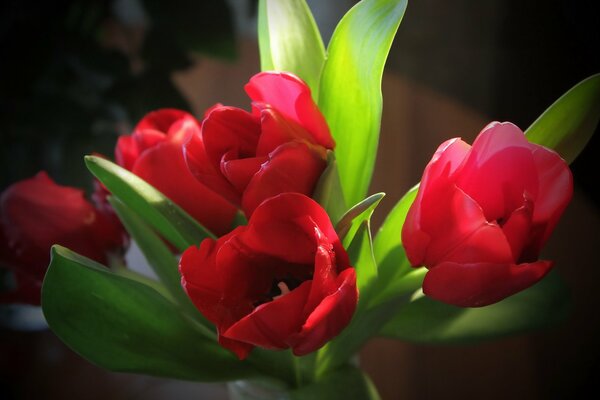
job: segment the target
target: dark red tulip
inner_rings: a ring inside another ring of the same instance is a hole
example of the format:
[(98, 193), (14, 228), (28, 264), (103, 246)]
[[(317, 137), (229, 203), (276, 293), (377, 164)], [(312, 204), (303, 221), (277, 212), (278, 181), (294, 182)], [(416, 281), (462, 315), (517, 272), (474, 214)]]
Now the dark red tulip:
[(181, 207), (203, 225), (217, 235), (224, 234), (230, 230), (236, 210), (228, 201), (195, 179), (189, 171), (184, 161), (182, 145), (192, 135), (200, 131), (199, 123), (194, 117), (183, 111), (171, 109), (162, 109), (148, 114), (138, 123), (131, 135), (124, 135), (119, 138), (115, 152), (115, 157), (118, 164), (134, 173), (149, 183)]
[(83, 191), (75, 188), (57, 185), (45, 172), (41, 172), (34, 177), (15, 183), (4, 191), (0, 198), (0, 264), (12, 271), (16, 282), (16, 290), (1, 294), (0, 300), (7, 302), (21, 302), (39, 305), (41, 284), (50, 259), (50, 249), (52, 245), (59, 244), (96, 261), (106, 264), (110, 253), (121, 252), (127, 241), (122, 227), (115, 217), (95, 207), (85, 199)]
[(291, 348), (296, 355), (302, 355), (315, 351), (340, 332), (350, 321), (356, 307), (358, 295), (355, 269), (350, 266), (348, 257), (326, 213), (316, 202), (300, 193), (285, 193), (268, 199), (256, 208), (247, 224), (216, 240), (206, 239), (198, 247), (192, 246), (184, 252), (180, 262), (182, 285), (196, 306), (218, 329), (220, 343), (243, 359), (255, 345), (269, 349), (282, 349)]
[(312, 99), (309, 87), (298, 78), (288, 73), (265, 72), (254, 76), (245, 88), (252, 101), (253, 112), (218, 104), (207, 111), (200, 133), (194, 133), (185, 147), (186, 160), (191, 171), (198, 180), (222, 195), (235, 205), (242, 208), (248, 217), (264, 199), (285, 192), (296, 192), (311, 196), (321, 174), (326, 166), (326, 151), (335, 145), (323, 116)]
[(572, 196), (572, 175), (567, 165), (554, 151), (528, 142), (521, 130), (513, 124), (494, 122), (485, 127), (476, 139), (472, 147), (458, 138), (447, 141), (441, 145), (424, 171), (417, 197), (410, 209), (401, 234), (408, 258), (414, 266), (424, 265), (429, 269), (422, 286), (427, 295), (444, 302), (460, 306), (481, 306), (488, 305), (527, 288), (541, 279), (551, 269), (552, 261), (537, 260), (541, 251)]

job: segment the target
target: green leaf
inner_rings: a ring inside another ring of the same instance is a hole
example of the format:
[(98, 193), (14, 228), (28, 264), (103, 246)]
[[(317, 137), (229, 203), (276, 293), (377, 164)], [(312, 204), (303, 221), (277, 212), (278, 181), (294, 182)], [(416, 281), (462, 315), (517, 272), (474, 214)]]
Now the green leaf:
[(529, 141), (556, 150), (570, 165), (584, 148), (596, 129), (600, 118), (600, 74), (596, 74), (582, 81), (573, 87), (548, 108), (525, 132)]
[[(379, 278), (377, 284), (377, 292), (376, 296), (373, 300), (375, 303), (384, 301), (389, 298), (398, 294), (402, 295), (412, 288), (409, 285), (418, 285), (411, 290), (415, 290), (420, 286), (419, 279), (419, 275), (423, 276), (425, 271), (416, 270), (412, 268), (406, 256), (402, 243), (401, 233), (404, 222), (409, 209), (417, 195), (418, 189), (418, 184), (412, 188), (401, 198), (388, 215), (378, 231), (374, 241), (374, 249), (373, 249), (378, 267)], [(412, 276), (407, 277), (408, 273)]]
[(291, 400), (310, 400), (317, 399), (340, 400), (379, 400), (380, 398), (375, 387), (367, 375), (358, 368), (350, 366), (346, 366), (324, 376), (320, 381), (300, 388), (290, 393)]
[(107, 160), (96, 156), (86, 156), (85, 161), (88, 168), (108, 189), (112, 194), (133, 210), (164, 237), (181, 251), (194, 244), (198, 244), (204, 239), (208, 237), (214, 238), (215, 236), (197, 222), (178, 206), (149, 184), (134, 174)]
[(357, 276), (357, 285), (360, 293), (359, 308), (361, 308), (367, 303), (370, 296), (369, 289), (373, 283), (377, 278), (377, 266), (373, 255), (372, 244), (372, 239), (370, 229), (370, 222), (368, 218), (360, 224), (351, 243), (348, 247), (348, 254), (350, 258), (351, 264), (355, 267)]
[(385, 193), (381, 192), (372, 195), (366, 198), (354, 206), (344, 214), (340, 220), (336, 225), (336, 231), (338, 235), (343, 241), (344, 247), (348, 247), (352, 241), (360, 225), (365, 221), (369, 221), (375, 209), (381, 200), (385, 195)]
[(114, 274), (99, 264), (60, 246), (53, 246), (52, 259), (42, 287), (42, 307), (49, 325), (56, 335), (76, 352), (96, 365), (113, 371), (141, 373), (183, 379), (205, 381), (218, 381), (253, 377), (256, 373), (247, 363), (241, 362), (215, 342), (203, 335), (202, 330), (198, 330), (192, 321), (184, 317), (174, 305), (148, 286)]
[(422, 343), (466, 343), (487, 340), (551, 326), (564, 320), (568, 314), (570, 299), (569, 293), (556, 271), (552, 271), (547, 277), (532, 287), (492, 305), (479, 308), (460, 308), (441, 303), (424, 296), (419, 297), (400, 309), (394, 318), (386, 324), (380, 334), (398, 339)]
[(334, 224), (338, 222), (346, 210), (346, 204), (343, 195), (337, 164), (334, 153), (333, 151), (328, 151), (327, 154), (328, 162), (328, 166), (322, 174), (317, 184), (312, 197), (325, 209), (331, 220)]
[(111, 196), (109, 200), (110, 203), (134, 241), (136, 242), (147, 261), (166, 288), (170, 294), (186, 313), (200, 321), (205, 326), (212, 328), (212, 326), (200, 313), (183, 290), (181, 283), (181, 276), (178, 270), (178, 260), (159, 236), (147, 226), (143, 220), (128, 207), (118, 199)]
[(350, 204), (355, 204), (365, 197), (372, 175), (376, 156), (381, 119), (382, 106), (381, 82), (384, 65), (395, 34), (403, 16), (407, 4), (407, 0), (363, 0), (353, 7), (342, 19), (335, 30), (328, 48), (328, 55), (321, 78), (319, 105), (328, 123), (336, 143), (336, 154), (345, 200)]
[(260, 0), (258, 18), (259, 45), (261, 61), (261, 67), (263, 71), (269, 70), (286, 71), (294, 73), (306, 82), (310, 88), (314, 99), (318, 99), (319, 84), (321, 72), (325, 58), (325, 51), (321, 36), (309, 8), (304, 0)]

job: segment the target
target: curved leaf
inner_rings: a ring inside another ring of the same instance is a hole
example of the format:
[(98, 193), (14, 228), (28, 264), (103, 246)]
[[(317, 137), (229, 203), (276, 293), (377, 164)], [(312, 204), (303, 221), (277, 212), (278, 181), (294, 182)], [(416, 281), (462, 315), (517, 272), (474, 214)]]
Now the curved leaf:
[(265, 71), (269, 70), (286, 71), (291, 72), (303, 79), (311, 89), (313, 99), (318, 99), (319, 83), (321, 72), (325, 58), (325, 51), (321, 36), (309, 8), (304, 0), (259, 0), (258, 22), (259, 42), (261, 65), (261, 70)]
[(348, 204), (355, 204), (365, 197), (372, 175), (377, 150), (382, 110), (381, 83), (384, 65), (395, 34), (403, 16), (407, 4), (407, 0), (363, 0), (356, 5), (345, 15), (336, 28), (329, 45), (327, 57), (321, 78), (319, 105), (328, 123), (336, 143), (336, 156), (345, 199)]
[[(407, 258), (402, 244), (401, 231), (409, 209), (417, 195), (418, 185), (412, 188), (401, 198), (388, 215), (376, 235), (373, 245), (373, 249), (378, 268), (379, 278), (377, 284), (376, 297), (372, 300), (374, 304), (382, 302), (397, 294), (404, 295), (408, 289), (417, 290), (426, 271), (422, 269), (413, 269)], [(409, 285), (417, 285), (413, 287)]]
[(147, 262), (152, 268), (169, 293), (182, 308), (186, 312), (198, 320), (204, 325), (212, 329), (212, 325), (203, 317), (193, 304), (181, 286), (181, 276), (178, 269), (178, 259), (171, 251), (160, 237), (146, 225), (144, 221), (128, 207), (118, 199), (111, 196), (109, 202), (117, 214), (130, 235), (137, 244), (142, 252)]
[(42, 307), (49, 325), (56, 335), (75, 351), (96, 365), (113, 371), (142, 373), (182, 379), (206, 381), (219, 381), (252, 377), (256, 372), (246, 363), (238, 361), (232, 354), (207, 337), (171, 303), (148, 286), (114, 274), (99, 264), (60, 246), (53, 246), (52, 259), (42, 287)]
[(459, 308), (442, 303), (425, 296), (420, 296), (401, 308), (394, 318), (385, 325), (381, 333), (384, 336), (419, 343), (466, 343), (492, 339), (551, 326), (565, 319), (568, 314), (570, 303), (569, 293), (556, 271), (552, 271), (547, 277), (532, 287), (492, 305), (479, 308)]
[(105, 159), (94, 156), (86, 156), (85, 161), (88, 168), (107, 188), (112, 194), (133, 210), (164, 237), (181, 251), (185, 250), (191, 245), (200, 243), (206, 237), (216, 237), (197, 222), (182, 209), (149, 184), (134, 174), (119, 166)]
[(569, 90), (547, 109), (525, 132), (529, 141), (556, 150), (570, 165), (584, 148), (594, 132), (600, 119), (600, 74), (596, 74), (582, 81)]

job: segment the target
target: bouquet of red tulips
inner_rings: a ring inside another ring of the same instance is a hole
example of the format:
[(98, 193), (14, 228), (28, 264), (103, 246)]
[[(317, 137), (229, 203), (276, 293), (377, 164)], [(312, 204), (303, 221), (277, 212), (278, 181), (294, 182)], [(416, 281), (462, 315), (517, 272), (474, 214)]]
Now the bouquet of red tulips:
[[(569, 166), (590, 138), (599, 119), (600, 74), (584, 80), (561, 97), (525, 131), (509, 122), (490, 122), (471, 145), (456, 137), (440, 144), (423, 172), (422, 181), (397, 202), (377, 232), (371, 230), (370, 219), (385, 193), (367, 194), (374, 167), (382, 112), (381, 80), (386, 57), (407, 5), (406, 0), (362, 0), (341, 19), (326, 50), (304, 0), (260, 0), (259, 5), (259, 39), (262, 72), (250, 78), (245, 88), (251, 104), (247, 110), (216, 103), (201, 119), (174, 108), (149, 112), (130, 134), (119, 137), (113, 162), (100, 155), (86, 156), (85, 164), (98, 181), (91, 203), (76, 189), (57, 185), (44, 173), (13, 185), (1, 195), (1, 263), (15, 274), (15, 289), (2, 294), (2, 301), (41, 304), (50, 329), (79, 355), (107, 369), (209, 382), (236, 381), (231, 393), (240, 398), (379, 398), (376, 391), (353, 357), (370, 338), (380, 335), (406, 340), (443, 343), (476, 340), (519, 332), (562, 319), (555, 305), (567, 302), (561, 279), (552, 272), (552, 262), (538, 257), (572, 196), (573, 184)], [(122, 256), (130, 241), (135, 241), (159, 279), (150, 279), (125, 267)], [(438, 328), (445, 324), (454, 324), (452, 332)]]

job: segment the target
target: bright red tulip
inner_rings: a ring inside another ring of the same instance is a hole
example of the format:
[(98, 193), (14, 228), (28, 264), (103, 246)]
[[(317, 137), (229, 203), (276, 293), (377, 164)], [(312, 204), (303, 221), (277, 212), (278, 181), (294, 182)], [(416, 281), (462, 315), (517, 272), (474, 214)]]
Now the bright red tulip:
[(221, 344), (237, 354), (240, 359), (244, 359), (255, 345), (269, 349), (292, 348), (295, 355), (304, 355), (319, 348), (336, 335), (349, 323), (356, 307), (358, 297), (355, 269), (350, 266), (348, 257), (325, 211), (313, 200), (299, 193), (286, 193), (268, 199), (256, 208), (247, 226), (242, 226), (217, 240), (205, 239), (198, 247), (192, 246), (183, 253), (180, 263), (183, 287), (202, 314), (217, 326)]
[(184, 161), (182, 145), (192, 135), (200, 131), (199, 124), (194, 117), (183, 111), (171, 109), (162, 109), (148, 114), (138, 123), (131, 135), (124, 135), (119, 138), (115, 152), (115, 157), (118, 164), (134, 173), (149, 183), (181, 207), (203, 225), (217, 235), (224, 234), (230, 230), (236, 210), (229, 202), (196, 180), (189, 171)]
[(458, 138), (448, 140), (439, 147), (424, 172), (417, 197), (410, 209), (402, 233), (403, 244), (410, 262), (415, 266), (425, 265), (429, 270), (423, 284), (423, 291), (432, 298), (457, 306), (481, 306), (488, 305), (527, 288), (543, 278), (552, 266), (552, 261), (538, 261), (539, 254), (572, 196), (572, 175), (567, 165), (554, 151), (528, 142), (521, 130), (513, 124), (494, 122), (485, 127), (476, 139), (472, 147)]
[(4, 302), (21, 302), (39, 305), (41, 284), (50, 259), (50, 249), (52, 245), (59, 244), (101, 263), (107, 263), (108, 254), (121, 252), (127, 241), (123, 228), (115, 217), (96, 208), (84, 198), (84, 192), (75, 188), (57, 185), (45, 172), (40, 172), (35, 177), (15, 183), (4, 191), (0, 198), (0, 264), (12, 271), (16, 282), (16, 290), (0, 294), (0, 300)]
[(225, 197), (249, 216), (262, 201), (279, 193), (296, 192), (311, 196), (320, 176), (326, 166), (326, 151), (335, 145), (323, 116), (312, 99), (308, 86), (298, 78), (288, 73), (265, 72), (253, 76), (245, 88), (252, 101), (253, 113), (237, 108), (217, 105), (208, 110), (200, 133), (195, 133), (185, 147), (186, 160), (191, 172), (203, 183)]

